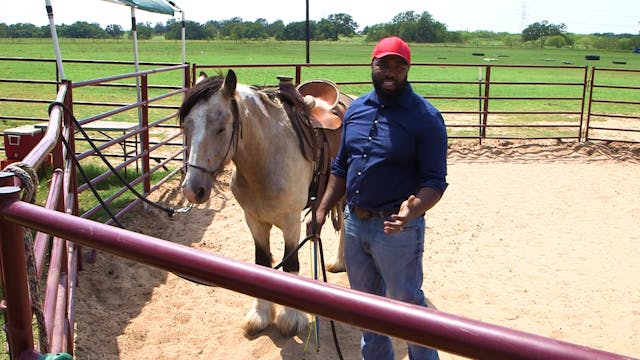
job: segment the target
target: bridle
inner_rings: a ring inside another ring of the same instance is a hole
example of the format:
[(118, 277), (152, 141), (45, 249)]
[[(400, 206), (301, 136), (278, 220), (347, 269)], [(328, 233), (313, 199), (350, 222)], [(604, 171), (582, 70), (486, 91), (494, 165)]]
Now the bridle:
[(186, 166), (200, 171), (206, 174), (211, 176), (215, 176), (226, 164), (226, 160), (233, 149), (234, 154), (238, 145), (239, 139), (242, 138), (242, 130), (241, 123), (239, 119), (239, 107), (236, 99), (232, 97), (231, 102), (231, 110), (233, 118), (232, 127), (232, 134), (225, 154), (220, 163), (217, 167), (212, 170), (210, 170), (205, 167), (187, 162), (186, 161)]

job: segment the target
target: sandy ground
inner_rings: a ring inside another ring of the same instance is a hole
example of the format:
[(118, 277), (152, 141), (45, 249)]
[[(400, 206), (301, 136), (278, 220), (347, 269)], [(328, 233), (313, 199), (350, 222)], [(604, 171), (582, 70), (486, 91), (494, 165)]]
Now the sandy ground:
[[(640, 358), (640, 160), (640, 146), (550, 142), (534, 144), (505, 141), (482, 145), (452, 141), (449, 158), (449, 189), (439, 204), (427, 214), (427, 241), (424, 259), (426, 295), (441, 311), (622, 354)], [(321, 319), (319, 350), (311, 340), (305, 353), (306, 334), (284, 339), (273, 326), (254, 338), (245, 337), (239, 325), (254, 299), (222, 288), (194, 284), (169, 273), (99, 252), (96, 263), (86, 265), (80, 276), (76, 310), (76, 359), (337, 359), (328, 321)], [(254, 247), (240, 210), (227, 187), (228, 173), (209, 202), (171, 220), (157, 211), (140, 212), (126, 221), (128, 229), (252, 263)], [(344, 359), (359, 359), (359, 330), (344, 324), (335, 323)], [(153, 194), (154, 199), (177, 207), (185, 204), (176, 182)], [(328, 226), (323, 233), (325, 256), (330, 260), (336, 252), (336, 235)], [(310, 277), (310, 247), (301, 249), (302, 275)], [(273, 254), (282, 254), (281, 232), (273, 229)], [(346, 274), (328, 274), (330, 283), (348, 287)], [(396, 341), (396, 359), (408, 359), (403, 341)], [(459, 359), (451, 354), (441, 352), (441, 359)]]

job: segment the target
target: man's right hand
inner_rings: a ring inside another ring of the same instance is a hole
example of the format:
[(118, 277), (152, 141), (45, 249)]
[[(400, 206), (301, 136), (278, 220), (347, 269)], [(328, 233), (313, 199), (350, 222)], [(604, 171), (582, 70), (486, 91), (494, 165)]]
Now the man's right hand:
[(326, 218), (326, 214), (320, 211), (312, 212), (311, 219), (307, 221), (306, 226), (306, 236), (316, 235), (310, 239), (315, 242), (316, 240), (320, 239), (321, 230), (325, 222)]

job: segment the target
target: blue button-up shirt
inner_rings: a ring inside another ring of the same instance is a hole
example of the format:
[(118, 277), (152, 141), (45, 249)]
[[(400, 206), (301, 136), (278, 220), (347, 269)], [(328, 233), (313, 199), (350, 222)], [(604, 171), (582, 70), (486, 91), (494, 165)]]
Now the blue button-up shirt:
[(346, 199), (348, 205), (371, 210), (388, 210), (397, 209), (403, 201), (423, 187), (430, 187), (442, 193), (447, 188), (446, 176), (447, 136), (442, 114), (431, 104), (414, 92), (409, 83), (400, 97), (394, 101), (387, 101), (377, 97), (375, 90), (355, 100), (346, 111), (340, 151), (332, 163), (332, 174), (346, 178)]

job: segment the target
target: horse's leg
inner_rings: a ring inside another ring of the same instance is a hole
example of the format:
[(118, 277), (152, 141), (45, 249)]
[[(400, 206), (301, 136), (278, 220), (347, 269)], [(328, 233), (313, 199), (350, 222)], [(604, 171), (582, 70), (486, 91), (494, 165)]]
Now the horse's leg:
[(331, 211), (336, 214), (332, 214), (332, 221), (335, 217), (334, 228), (339, 230), (339, 240), (338, 249), (333, 261), (325, 266), (328, 272), (336, 273), (345, 272), (346, 268), (344, 254), (344, 204), (339, 204)]
[[(283, 269), (285, 272), (299, 274), (299, 265), (298, 254), (294, 252), (299, 242), (301, 225), (299, 219), (293, 217), (282, 230), (285, 244), (284, 256), (291, 255), (283, 264)], [(276, 325), (283, 336), (291, 337), (308, 328), (308, 318), (304, 313), (298, 310), (286, 307), (283, 307), (276, 319)]]
[[(255, 250), (255, 264), (267, 267), (271, 267), (271, 258), (269, 238), (270, 232), (272, 225), (262, 222), (245, 212), (245, 219), (248, 225), (254, 240)], [(271, 324), (275, 317), (275, 305), (268, 301), (260, 299), (255, 299), (253, 306), (245, 316), (244, 320), (243, 329), (247, 335), (252, 336), (263, 330)]]

